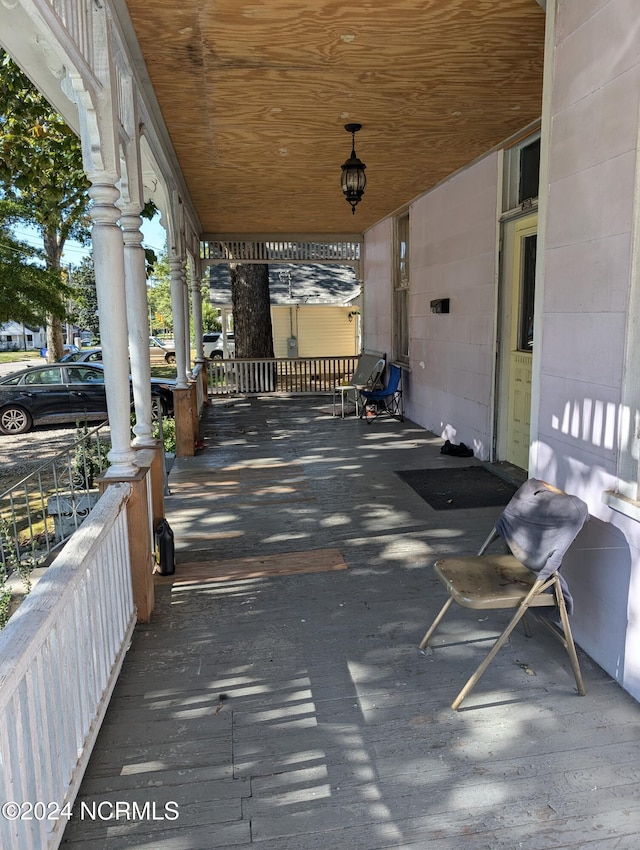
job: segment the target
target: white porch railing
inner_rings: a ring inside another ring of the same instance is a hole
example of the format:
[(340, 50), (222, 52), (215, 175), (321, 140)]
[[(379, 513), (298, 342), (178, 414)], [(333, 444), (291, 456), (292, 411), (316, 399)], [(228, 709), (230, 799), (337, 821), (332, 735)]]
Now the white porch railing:
[(196, 396), (198, 416), (202, 414), (203, 407), (205, 402), (203, 384), (201, 379), (203, 364), (199, 363), (194, 367), (192, 374), (195, 382), (196, 390)]
[(270, 392), (280, 392), (290, 394), (320, 394), (333, 392), (336, 385), (344, 380), (349, 380), (353, 374), (358, 360), (357, 356), (340, 357), (239, 359), (215, 360), (208, 363), (209, 377), (209, 392), (214, 395), (248, 394)]
[(131, 488), (126, 484), (114, 484), (107, 488), (97, 505), (0, 634), (0, 846), (5, 850), (52, 850), (58, 848), (137, 619), (132, 594), (126, 513), (125, 507)]

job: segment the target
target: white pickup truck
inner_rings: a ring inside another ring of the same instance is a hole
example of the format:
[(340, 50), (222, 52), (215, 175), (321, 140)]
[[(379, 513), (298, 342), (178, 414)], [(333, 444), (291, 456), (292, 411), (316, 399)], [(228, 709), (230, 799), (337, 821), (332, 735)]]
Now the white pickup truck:
[[(218, 331), (214, 332), (206, 333), (203, 336), (203, 345), (204, 357), (212, 359), (223, 358), (224, 354), (223, 342), (224, 342), (222, 333)], [(234, 333), (228, 332), (226, 338), (230, 358), (235, 355), (235, 342)]]

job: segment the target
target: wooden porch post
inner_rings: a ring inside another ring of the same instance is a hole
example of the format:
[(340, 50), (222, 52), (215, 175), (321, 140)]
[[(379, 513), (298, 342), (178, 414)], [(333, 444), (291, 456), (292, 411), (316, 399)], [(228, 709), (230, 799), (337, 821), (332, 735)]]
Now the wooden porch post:
[(125, 481), (131, 485), (131, 495), (127, 503), (127, 513), (128, 535), (133, 593), (133, 598), (137, 611), (137, 620), (144, 623), (149, 622), (153, 611), (155, 602), (153, 577), (154, 557), (150, 521), (150, 509), (148, 497), (147, 476), (150, 467), (140, 467), (135, 474), (119, 478), (113, 476), (96, 479), (101, 495), (108, 485), (120, 481)]
[(193, 387), (190, 386), (185, 389), (179, 388), (174, 389), (173, 393), (174, 399), (174, 410), (176, 433), (176, 457), (186, 457), (193, 456), (195, 451), (195, 439), (193, 422), (194, 420), (193, 405)]
[(152, 526), (155, 533), (159, 521), (165, 517), (164, 486), (164, 447), (158, 439), (153, 446), (136, 446), (136, 465), (140, 468), (149, 468), (151, 484), (151, 498)]

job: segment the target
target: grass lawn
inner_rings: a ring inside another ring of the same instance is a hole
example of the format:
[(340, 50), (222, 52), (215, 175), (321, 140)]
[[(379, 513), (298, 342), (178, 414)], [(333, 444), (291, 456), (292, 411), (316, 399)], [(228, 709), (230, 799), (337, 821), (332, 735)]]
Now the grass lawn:
[(151, 377), (162, 378), (169, 380), (175, 380), (177, 375), (176, 365), (154, 365), (152, 364), (150, 368), (151, 373)]
[(27, 351), (0, 351), (0, 363), (21, 362), (27, 360), (40, 358), (40, 354), (39, 350), (31, 350)]

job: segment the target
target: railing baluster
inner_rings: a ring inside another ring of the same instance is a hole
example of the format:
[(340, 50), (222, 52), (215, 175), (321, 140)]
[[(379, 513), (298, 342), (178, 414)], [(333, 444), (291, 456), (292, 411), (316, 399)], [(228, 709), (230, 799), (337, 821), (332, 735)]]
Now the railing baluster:
[(210, 393), (215, 396), (269, 392), (280, 392), (290, 394), (330, 394), (333, 390), (334, 386), (344, 379), (350, 380), (355, 370), (357, 359), (356, 355), (347, 357), (227, 359), (211, 361), (207, 364)]
[[(87, 520), (23, 603), (20, 616), (10, 620), (0, 635), (0, 742), (2, 766), (0, 773), (0, 797), (18, 802), (53, 801), (61, 806), (71, 803), (101, 724), (115, 680), (135, 624), (125, 507), (130, 488), (123, 483), (109, 486)], [(42, 850), (58, 846), (64, 821), (41, 819), (8, 821), (0, 818), (0, 839), (3, 850)]]

